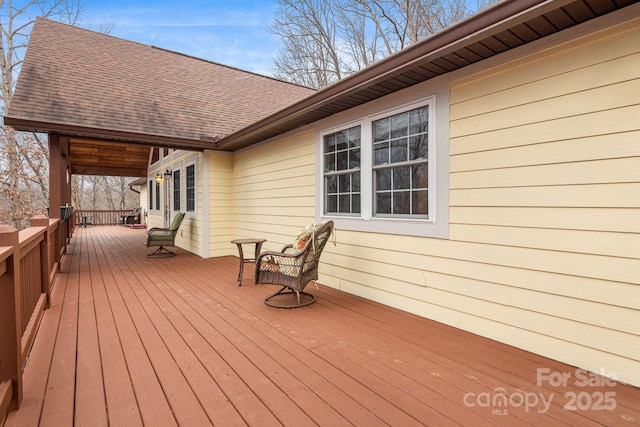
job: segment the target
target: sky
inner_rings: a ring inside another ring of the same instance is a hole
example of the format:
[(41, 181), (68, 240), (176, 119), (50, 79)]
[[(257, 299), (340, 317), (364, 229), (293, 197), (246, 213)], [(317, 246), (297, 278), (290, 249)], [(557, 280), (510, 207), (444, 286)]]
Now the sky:
[(182, 53), (264, 75), (271, 75), (273, 68), (273, 58), (277, 55), (279, 38), (268, 30), (277, 6), (275, 0), (185, 0), (181, 1), (151, 0), (86, 0), (81, 21), (78, 25), (99, 32), (106, 21), (112, 23), (113, 27), (109, 34), (113, 36)]

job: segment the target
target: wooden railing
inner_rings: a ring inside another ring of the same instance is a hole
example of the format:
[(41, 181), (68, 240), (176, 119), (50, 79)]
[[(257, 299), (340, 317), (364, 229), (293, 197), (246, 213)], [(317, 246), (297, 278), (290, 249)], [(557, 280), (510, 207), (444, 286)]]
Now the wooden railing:
[(84, 210), (78, 209), (74, 210), (75, 222), (75, 226), (102, 225), (116, 225), (120, 224), (121, 216), (130, 214), (132, 210), (131, 209), (125, 210)]
[(49, 306), (51, 288), (59, 268), (62, 255), (65, 250), (68, 237), (69, 225), (59, 219), (50, 219), (45, 216), (36, 216), (31, 219), (31, 227), (20, 231), (9, 225), (0, 225), (0, 425), (2, 425), (7, 413), (18, 408), (22, 400), (22, 371), (44, 311)]

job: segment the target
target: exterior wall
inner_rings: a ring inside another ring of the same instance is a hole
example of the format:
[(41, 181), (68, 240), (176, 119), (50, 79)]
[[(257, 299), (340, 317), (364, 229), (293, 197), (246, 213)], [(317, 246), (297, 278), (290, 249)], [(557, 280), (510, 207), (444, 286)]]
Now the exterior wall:
[(314, 150), (315, 132), (302, 131), (292, 133), (271, 143), (253, 146), (234, 154), (233, 187), (233, 201), (234, 217), (233, 238), (260, 237), (268, 239), (262, 247), (266, 250), (280, 250), (284, 245), (292, 242), (299, 229), (315, 219)]
[(143, 225), (147, 223), (148, 201), (148, 185), (146, 184), (140, 186), (139, 189), (140, 193), (139, 197), (140, 201), (141, 213), (140, 220)]
[(450, 237), (456, 251), (448, 250), (433, 269), (438, 275), (456, 275), (455, 279), (444, 278), (458, 295), (457, 310), (475, 316), (475, 332), (590, 370), (612, 372), (623, 380), (640, 386), (640, 188), (640, 19), (553, 47), (548, 41), (539, 44), (537, 52), (504, 64), (497, 57), (490, 68), (471, 67), (452, 79), (451, 98), (451, 214)]
[[(210, 173), (203, 166), (203, 155), (199, 153), (180, 151), (175, 151), (149, 167), (148, 181), (154, 177), (157, 173), (161, 173), (167, 169), (173, 170), (177, 168), (182, 170), (182, 212), (186, 211), (184, 186), (185, 178), (185, 166), (195, 161), (196, 167), (196, 212), (186, 214), (175, 240), (176, 246), (191, 252), (202, 255), (205, 247), (203, 243), (206, 239), (205, 230), (207, 223), (203, 222), (203, 212), (209, 211), (203, 199), (203, 187), (209, 185), (202, 178)], [(150, 211), (148, 218), (148, 227), (165, 227), (162, 212)], [(166, 193), (163, 189), (161, 193), (161, 206), (164, 210)], [(172, 219), (174, 214), (172, 205), (170, 206)]]
[[(622, 381), (640, 385), (640, 221), (640, 110), (638, 106), (640, 33), (637, 21), (598, 33), (588, 34), (609, 25), (601, 19), (467, 68), (451, 75), (450, 138), (450, 220), (448, 240), (337, 229), (337, 246), (328, 245), (322, 260), (321, 283), (589, 370), (617, 376)], [(276, 249), (289, 242), (299, 227), (315, 219), (314, 158), (318, 133), (326, 123), (319, 123), (314, 129), (296, 132), (234, 154), (233, 186), (234, 238), (257, 236), (268, 238), (265, 249)], [(429, 84), (407, 91), (417, 98)], [(353, 110), (331, 120), (350, 120)], [(391, 95), (400, 103), (407, 94)]]
[(233, 198), (232, 194), (233, 178), (233, 155), (229, 153), (225, 153), (212, 152), (206, 154), (205, 158), (209, 169), (209, 206), (210, 210), (209, 214), (210, 246), (208, 256), (212, 257), (232, 255), (237, 255), (237, 249), (230, 242), (233, 238)]

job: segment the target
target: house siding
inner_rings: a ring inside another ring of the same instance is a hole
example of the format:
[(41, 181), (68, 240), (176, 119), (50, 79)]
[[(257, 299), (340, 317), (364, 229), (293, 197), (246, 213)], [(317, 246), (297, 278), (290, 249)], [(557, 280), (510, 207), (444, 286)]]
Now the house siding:
[(234, 154), (233, 183), (234, 238), (259, 237), (267, 239), (263, 249), (279, 250), (286, 244), (290, 244), (301, 227), (314, 220), (315, 214), (315, 178), (314, 171), (315, 151), (314, 147), (315, 133), (310, 131), (292, 133), (268, 144), (260, 144), (241, 151)]
[(457, 267), (458, 280), (484, 283), (492, 292), (467, 302), (465, 311), (489, 321), (477, 323), (476, 332), (593, 371), (605, 370), (632, 384), (640, 385), (640, 285), (640, 132), (638, 97), (640, 90), (640, 34), (639, 19), (539, 51), (481, 71), (465, 70), (461, 78), (452, 77), (451, 98), (450, 239), (457, 242), (456, 261), (449, 260), (438, 268)]
[(148, 203), (148, 185), (144, 184), (139, 187), (140, 195), (140, 206), (141, 208), (140, 223), (145, 224), (147, 223)]
[(232, 194), (233, 182), (233, 156), (229, 153), (207, 152), (205, 158), (208, 163), (209, 173), (209, 204), (210, 208), (209, 217), (210, 245), (209, 256), (212, 257), (233, 255), (237, 255), (237, 249), (229, 243), (233, 238), (233, 198)]

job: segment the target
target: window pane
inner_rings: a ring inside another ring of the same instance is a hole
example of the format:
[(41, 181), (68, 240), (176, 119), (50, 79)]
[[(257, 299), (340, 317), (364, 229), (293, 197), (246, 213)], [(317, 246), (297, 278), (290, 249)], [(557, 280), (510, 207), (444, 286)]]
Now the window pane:
[(349, 151), (349, 169), (359, 168), (361, 160), (360, 159), (360, 149), (358, 148), (354, 148)]
[(324, 168), (325, 172), (335, 171), (336, 167), (335, 163), (336, 159), (336, 157), (335, 153), (325, 154), (325, 161)]
[(391, 169), (381, 169), (375, 171), (376, 187), (376, 191), (391, 190)]
[(351, 212), (354, 213), (360, 213), (361, 211), (360, 202), (361, 204), (361, 199), (359, 194), (353, 194), (352, 197), (352, 208)]
[(413, 110), (409, 112), (409, 130), (410, 134), (426, 133), (428, 129), (428, 105), (420, 108)]
[(386, 119), (377, 120), (372, 123), (373, 137), (373, 142), (386, 141), (389, 139), (389, 118), (384, 118)]
[(339, 200), (339, 212), (342, 213), (350, 213), (351, 206), (350, 199), (350, 195), (348, 194), (343, 194), (338, 196)]
[(428, 215), (428, 190), (421, 190), (412, 192), (412, 213), (419, 215)]
[(403, 191), (399, 192), (393, 192), (393, 214), (397, 214), (406, 215), (411, 213), (410, 205), (411, 199), (410, 195), (412, 194), (408, 191)]
[(411, 177), (410, 175), (411, 171), (411, 167), (397, 167), (393, 169), (393, 190), (402, 189), (411, 189)]
[(361, 128), (358, 126), (349, 129), (349, 146), (352, 147), (360, 147), (361, 139)]
[(350, 175), (340, 175), (339, 178), (339, 192), (342, 193), (346, 192), (350, 192)]
[(409, 141), (409, 160), (427, 159), (428, 149), (428, 138), (426, 134), (415, 136), (411, 137)]
[(383, 143), (375, 144), (374, 147), (374, 165), (389, 164), (389, 145), (388, 141)]
[(335, 144), (336, 146), (336, 138), (335, 134), (332, 134), (324, 136), (325, 148), (325, 152), (334, 152), (336, 149)]
[(412, 166), (412, 188), (416, 189), (417, 188), (424, 189), (428, 188), (428, 166), (425, 162), (425, 164), (419, 164), (421, 165)]
[(390, 136), (392, 139), (395, 138), (407, 136), (408, 132), (408, 120), (409, 116), (406, 112), (398, 115), (391, 117), (391, 121)]
[(399, 140), (393, 141), (391, 143), (391, 163), (404, 162), (408, 160), (407, 140), (408, 139), (404, 138)]
[(325, 209), (325, 213), (336, 213), (337, 211), (337, 195), (328, 195), (326, 196)]
[(337, 191), (337, 176), (333, 175), (334, 176), (329, 176), (325, 177), (326, 185), (326, 192), (329, 193), (336, 193)]
[(346, 151), (342, 151), (337, 153), (337, 163), (336, 170), (340, 171), (348, 169), (348, 152)]
[(391, 193), (387, 192), (382, 193), (376, 193), (376, 214), (391, 214)]
[(337, 150), (344, 150), (348, 148), (348, 130), (344, 130), (346, 131), (341, 131), (336, 133), (336, 146)]
[(351, 183), (352, 187), (351, 191), (355, 193), (359, 193), (360, 191), (360, 172), (351, 174)]

